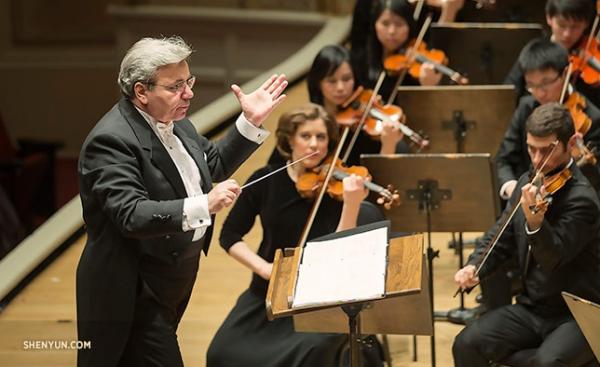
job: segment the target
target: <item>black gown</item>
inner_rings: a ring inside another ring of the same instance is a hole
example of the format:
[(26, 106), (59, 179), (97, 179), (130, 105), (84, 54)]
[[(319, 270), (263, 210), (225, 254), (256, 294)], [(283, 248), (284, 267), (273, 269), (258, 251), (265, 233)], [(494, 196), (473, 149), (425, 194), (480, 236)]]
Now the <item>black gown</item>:
[[(251, 285), (240, 297), (212, 340), (207, 353), (207, 367), (236, 366), (284, 366), (288, 367), (301, 366), (334, 366), (340, 350), (347, 340), (346, 335), (338, 334), (302, 333), (294, 331), (292, 317), (287, 317), (268, 322), (266, 315), (265, 299), (268, 282), (253, 272)], [(311, 201), (301, 198), (295, 188), (294, 183), (286, 172), (281, 172), (244, 190), (225, 221), (220, 237), (220, 244), (226, 250), (243, 238), (253, 226), (256, 216), (259, 216), (263, 230), (263, 238), (257, 254), (270, 263), (274, 258), (275, 250), (295, 246), (298, 241), (312, 205)], [(309, 239), (335, 232), (341, 213), (342, 203), (325, 196), (309, 235)], [(248, 181), (260, 177), (278, 167), (269, 165), (255, 172)]]

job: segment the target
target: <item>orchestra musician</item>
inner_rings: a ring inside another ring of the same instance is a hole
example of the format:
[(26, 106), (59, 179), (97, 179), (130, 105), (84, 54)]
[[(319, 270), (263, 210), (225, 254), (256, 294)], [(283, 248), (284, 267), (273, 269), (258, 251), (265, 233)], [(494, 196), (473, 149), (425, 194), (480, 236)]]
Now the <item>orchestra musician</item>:
[[(312, 63), (307, 76), (307, 84), (310, 102), (323, 106), (329, 115), (335, 117), (342, 108), (341, 106), (350, 99), (357, 87), (353, 69), (350, 62), (350, 55), (348, 50), (338, 45), (329, 45), (322, 48), (315, 57)], [(408, 145), (402, 141), (403, 135), (399, 128), (389, 121), (384, 121), (379, 139), (373, 139), (363, 132), (360, 133), (347, 161), (348, 165), (359, 165), (360, 154), (367, 153), (389, 154), (410, 152)], [(285, 160), (276, 148), (270, 157), (269, 162), (283, 164)], [(357, 112), (356, 124), (360, 118)]]
[[(407, 0), (373, 0), (368, 29), (361, 30), (367, 35), (366, 43), (356, 43), (351, 45), (352, 64), (355, 70), (358, 83), (366, 88), (374, 88), (381, 72), (385, 72), (383, 66), (385, 58), (396, 54), (409, 52), (410, 41), (415, 39), (419, 30), (417, 23), (413, 19), (413, 8)], [(431, 63), (424, 63), (420, 69), (419, 77), (416, 79), (407, 74), (401, 84), (405, 85), (424, 85), (429, 86), (439, 84), (443, 75), (438, 73)], [(379, 93), (386, 102), (391, 94), (398, 78), (391, 75), (385, 78)]]
[[(468, 264), (455, 274), (454, 279), (462, 289), (473, 287), (511, 257), (517, 259), (522, 276), (523, 290), (516, 298), (516, 304), (507, 305), (488, 312), (462, 330), (454, 340), (453, 351), (455, 367), (489, 366), (489, 361), (512, 366), (582, 366), (595, 359), (591, 349), (561, 296), (561, 291), (571, 292), (597, 303), (600, 299), (600, 204), (593, 188), (574, 162), (570, 152), (575, 143), (575, 133), (570, 113), (564, 106), (554, 102), (537, 107), (526, 122), (526, 141), (528, 154), (534, 167), (540, 168), (547, 177), (559, 172), (571, 175), (553, 195), (551, 203), (536, 210), (540, 194), (547, 192), (546, 185), (539, 187), (528, 182), (532, 178), (526, 173), (520, 176), (504, 215), (483, 238), (487, 244), (497, 232), (513, 205), (518, 205), (517, 211), (479, 271), (475, 273), (487, 249), (478, 247), (469, 258)], [(557, 145), (553, 152), (551, 146), (557, 141)]]
[[(549, 39), (565, 48), (569, 53), (574, 52), (582, 45), (582, 41), (588, 33), (591, 22), (595, 13), (595, 5), (596, 1), (584, 0), (547, 0), (545, 8), (546, 18), (546, 22), (550, 29)], [(504, 83), (514, 85), (517, 92), (517, 101), (523, 96), (529, 94), (527, 90), (526, 83), (522, 69), (519, 65), (519, 60), (517, 60), (506, 77)], [(600, 106), (600, 87), (588, 85), (582, 80), (578, 79), (574, 85), (575, 89), (593, 102), (596, 106)]]
[[(334, 150), (338, 142), (338, 126), (320, 105), (308, 104), (289, 111), (281, 116), (276, 133), (277, 148), (283, 156), (292, 161), (318, 151), (316, 156), (304, 160), (271, 177), (245, 189), (236, 202), (224, 223), (219, 242), (230, 256), (252, 271), (252, 278), (249, 288), (244, 291), (214, 337), (207, 352), (207, 367), (265, 366), (337, 366), (340, 351), (347, 340), (347, 335), (295, 332), (291, 316), (268, 321), (265, 309), (265, 299), (276, 250), (297, 245), (313, 203), (301, 196), (294, 185), (304, 172), (317, 166)], [(343, 202), (336, 201), (328, 196), (324, 197), (309, 235), (309, 239), (356, 226), (361, 204), (366, 195), (362, 177), (350, 176), (343, 180)], [(256, 253), (251, 249), (255, 244), (248, 244), (244, 238), (254, 224), (256, 217), (260, 218), (263, 236)], [(249, 181), (264, 176), (280, 166), (268, 165), (254, 172)]]

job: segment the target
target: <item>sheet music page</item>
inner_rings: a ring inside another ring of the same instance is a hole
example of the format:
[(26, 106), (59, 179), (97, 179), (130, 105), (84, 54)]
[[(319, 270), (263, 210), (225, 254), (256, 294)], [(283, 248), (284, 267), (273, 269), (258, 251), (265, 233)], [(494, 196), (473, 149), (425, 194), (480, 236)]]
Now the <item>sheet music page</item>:
[(292, 307), (298, 307), (381, 298), (385, 292), (385, 281), (387, 261), (387, 228), (383, 227), (370, 231), (332, 240), (316, 242), (308, 242), (304, 248)]

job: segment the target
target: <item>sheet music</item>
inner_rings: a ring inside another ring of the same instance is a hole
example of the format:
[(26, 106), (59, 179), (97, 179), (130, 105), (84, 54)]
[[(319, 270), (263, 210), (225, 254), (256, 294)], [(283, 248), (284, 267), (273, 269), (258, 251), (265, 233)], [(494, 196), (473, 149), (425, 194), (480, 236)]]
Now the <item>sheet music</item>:
[(385, 281), (387, 261), (387, 228), (383, 227), (370, 231), (332, 240), (316, 242), (308, 242), (304, 248), (292, 307), (295, 308), (313, 305), (332, 304), (369, 299), (382, 298), (385, 292)]

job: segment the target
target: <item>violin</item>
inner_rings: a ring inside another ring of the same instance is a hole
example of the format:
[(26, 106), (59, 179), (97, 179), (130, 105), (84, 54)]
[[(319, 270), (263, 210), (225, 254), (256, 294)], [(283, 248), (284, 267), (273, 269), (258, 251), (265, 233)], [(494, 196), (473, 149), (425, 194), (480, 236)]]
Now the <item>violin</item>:
[(541, 211), (545, 212), (552, 201), (552, 195), (562, 188), (573, 175), (571, 170), (566, 166), (562, 170), (550, 176), (545, 176), (542, 174), (538, 175), (531, 183), (538, 188), (538, 193), (543, 186), (546, 192), (544, 196), (538, 194), (535, 204), (530, 206), (529, 209), (533, 215)]
[[(590, 118), (584, 111), (586, 107), (586, 100), (582, 95), (576, 92), (572, 92), (564, 104), (569, 109), (574, 123), (575, 131), (579, 133), (584, 137), (590, 129), (592, 124), (592, 122)], [(594, 151), (587, 147), (584, 143), (582, 138), (578, 137), (575, 142), (576, 144), (571, 151), (572, 156), (579, 167), (588, 164), (595, 165), (597, 161)]]
[(596, 38), (584, 39), (582, 43), (586, 44), (589, 42), (590, 46), (586, 48), (582, 48), (574, 54), (570, 55), (571, 62), (574, 66), (574, 71), (587, 85), (596, 86), (600, 85), (600, 44)]
[[(369, 112), (369, 115), (363, 123), (363, 130), (371, 137), (375, 139), (379, 139), (383, 130), (383, 122), (390, 121), (407, 137), (420, 149), (425, 148), (429, 145), (429, 140), (408, 127), (405, 123), (406, 119), (402, 109), (398, 106), (390, 104), (383, 105), (378, 95)], [(366, 91), (363, 87), (359, 87), (346, 103), (345, 101), (340, 110), (336, 115), (336, 120), (340, 123), (347, 125), (355, 121), (364, 113), (369, 101), (373, 96), (373, 90), (367, 89)]]
[[(573, 120), (575, 131), (583, 136), (585, 136), (590, 129), (592, 124), (590, 117), (585, 112), (587, 105), (586, 100), (580, 93), (573, 91), (565, 102), (564, 100), (567, 87), (573, 68), (573, 64), (571, 62), (568, 69), (560, 99), (570, 112)], [(588, 148), (584, 143), (582, 137), (577, 137), (575, 141), (576, 144), (571, 151), (571, 154), (579, 167), (588, 164), (595, 165), (597, 161), (594, 151)]]
[(581, 41), (578, 48), (570, 58), (574, 67), (574, 71), (588, 85), (596, 86), (600, 84), (600, 45), (596, 36), (600, 18), (600, 1), (596, 1), (596, 9), (597, 13), (592, 28), (591, 26), (590, 36)]
[[(309, 199), (313, 199), (322, 188), (326, 177), (326, 173), (331, 163), (331, 158), (325, 160), (324, 164), (300, 175), (297, 180), (296, 187), (301, 197)], [(359, 176), (367, 179), (371, 177), (366, 167), (358, 166), (345, 167), (338, 159), (332, 175), (333, 179), (328, 182), (327, 189), (329, 196), (339, 201), (343, 201), (343, 187), (342, 180), (352, 174)], [(368, 189), (378, 194), (377, 203), (384, 206), (384, 208), (389, 209), (400, 204), (400, 197), (397, 191), (390, 185), (385, 188), (370, 181), (366, 180), (363, 185)]]
[[(421, 72), (421, 65), (424, 63), (430, 63), (434, 66), (435, 70), (445, 75), (458, 84), (465, 85), (469, 83), (468, 78), (448, 67), (448, 59), (443, 51), (436, 49), (428, 49), (425, 43), (421, 42), (414, 49), (415, 41), (413, 40), (409, 45), (411, 52), (404, 54), (398, 54), (387, 57), (384, 61), (384, 69), (390, 73), (398, 73), (407, 68), (409, 74), (414, 78), (418, 79)], [(408, 54), (412, 53), (412, 57)]]

